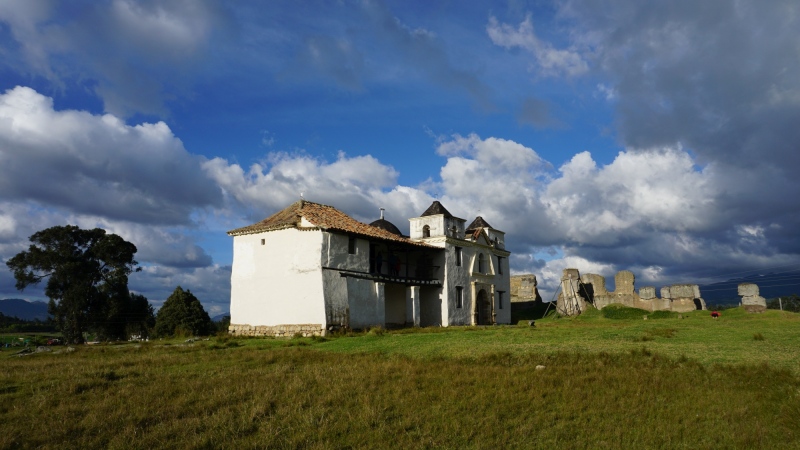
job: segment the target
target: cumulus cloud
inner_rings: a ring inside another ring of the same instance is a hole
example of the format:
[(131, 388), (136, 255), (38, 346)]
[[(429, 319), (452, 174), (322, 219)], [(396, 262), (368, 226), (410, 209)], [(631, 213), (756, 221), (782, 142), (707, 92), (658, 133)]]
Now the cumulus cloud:
[(559, 169), (561, 176), (549, 184), (542, 198), (553, 220), (561, 223), (567, 237), (575, 242), (615, 245), (621, 241), (633, 239), (640, 233), (667, 231), (700, 231), (713, 226), (718, 215), (715, 200), (719, 195), (710, 166), (703, 171), (696, 169), (690, 156), (679, 148), (663, 148), (636, 152), (621, 152), (610, 165), (599, 168), (588, 152), (580, 152)]
[(544, 76), (557, 76), (561, 75), (572, 76), (582, 75), (588, 71), (588, 64), (575, 49), (556, 49), (549, 43), (538, 38), (535, 33), (530, 14), (524, 21), (516, 28), (508, 24), (501, 24), (494, 16), (490, 17), (486, 30), (493, 43), (504, 48), (521, 48), (529, 52), (536, 59), (536, 65), (531, 67), (531, 70)]
[(202, 159), (187, 152), (164, 122), (128, 126), (112, 115), (99, 116), (79, 111), (56, 111), (51, 100), (29, 88), (17, 87), (0, 95), (0, 159), (6, 175), (0, 179), (0, 198), (32, 201), (81, 214), (101, 214), (106, 217), (140, 223), (189, 224), (189, 215), (194, 208), (217, 205), (221, 200), (221, 194), (200, 169)]
[(246, 171), (239, 165), (220, 158), (215, 158), (203, 164), (203, 169), (222, 189), (237, 207), (252, 211), (251, 219), (282, 208), (299, 199), (302, 193), (309, 200), (335, 205), (361, 217), (374, 217), (378, 206), (373, 198), (385, 196), (384, 191), (396, 185), (398, 173), (391, 167), (384, 165), (372, 156), (348, 157), (341, 152), (335, 162), (328, 162), (303, 154), (271, 153), (263, 163), (253, 165)]

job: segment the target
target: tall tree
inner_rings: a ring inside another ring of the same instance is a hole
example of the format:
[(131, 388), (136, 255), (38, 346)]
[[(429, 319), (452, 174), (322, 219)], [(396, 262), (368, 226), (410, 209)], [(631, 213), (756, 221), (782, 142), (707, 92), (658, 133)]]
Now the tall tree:
[(155, 313), (153, 308), (146, 297), (139, 294), (131, 293), (126, 316), (127, 328), (126, 330), (128, 335), (138, 335), (143, 339), (148, 338), (155, 326)]
[(47, 279), (45, 293), (50, 300), (49, 310), (67, 343), (80, 343), (84, 341), (83, 333), (91, 328), (96, 329), (103, 337), (118, 338), (124, 335), (125, 324), (120, 325), (119, 315), (130, 301), (128, 289), (128, 276), (131, 272), (141, 270), (133, 258), (137, 250), (135, 245), (114, 234), (108, 234), (102, 229), (85, 230), (73, 225), (52, 227), (38, 232), (30, 237), (32, 244), (27, 251), (20, 252), (6, 263), (15, 276), (17, 289), (21, 290)]
[(184, 290), (179, 285), (167, 299), (157, 313), (155, 331), (158, 336), (172, 336), (185, 333), (195, 335), (207, 335), (213, 333), (215, 327), (209, 316), (198, 299), (188, 290)]

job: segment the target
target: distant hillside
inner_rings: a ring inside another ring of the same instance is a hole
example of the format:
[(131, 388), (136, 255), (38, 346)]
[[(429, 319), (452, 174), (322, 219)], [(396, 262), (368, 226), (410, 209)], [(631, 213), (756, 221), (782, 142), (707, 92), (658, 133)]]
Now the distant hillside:
[(222, 321), (225, 317), (230, 317), (230, 313), (228, 311), (227, 313), (223, 313), (215, 316), (210, 319), (214, 322), (218, 322)]
[(41, 301), (34, 301), (30, 302), (22, 299), (4, 299), (0, 301), (0, 313), (9, 316), (25, 320), (34, 320), (36, 319), (44, 321), (48, 318), (48, 303)]
[(755, 275), (733, 279), (722, 282), (699, 286), (702, 298), (710, 305), (715, 304), (738, 304), (740, 300), (738, 293), (738, 284), (743, 283), (756, 283), (759, 287), (759, 291), (761, 296), (768, 299), (795, 294), (800, 294), (800, 274), (794, 272), (772, 273), (761, 275)]

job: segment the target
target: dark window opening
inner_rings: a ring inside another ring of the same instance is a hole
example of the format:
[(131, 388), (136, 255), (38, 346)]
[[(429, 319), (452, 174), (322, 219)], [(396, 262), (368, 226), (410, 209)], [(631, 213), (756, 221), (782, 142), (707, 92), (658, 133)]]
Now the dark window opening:
[(480, 273), (484, 273), (484, 256), (482, 253), (478, 255), (478, 268), (477, 272)]
[(503, 274), (503, 259), (505, 259), (501, 257), (497, 257), (498, 261), (497, 273), (499, 274)]
[(427, 238), (430, 237), (430, 228), (428, 225), (424, 225), (422, 233), (423, 233), (423, 238)]
[(498, 309), (503, 309), (503, 303), (504, 291), (498, 291)]
[(348, 244), (348, 253), (351, 254), (355, 254), (356, 252), (356, 238), (352, 237), (349, 237)]
[(455, 262), (456, 266), (461, 266), (462, 264), (462, 248), (460, 247), (455, 247)]
[(456, 308), (462, 308), (463, 306), (463, 287), (459, 286), (456, 286)]

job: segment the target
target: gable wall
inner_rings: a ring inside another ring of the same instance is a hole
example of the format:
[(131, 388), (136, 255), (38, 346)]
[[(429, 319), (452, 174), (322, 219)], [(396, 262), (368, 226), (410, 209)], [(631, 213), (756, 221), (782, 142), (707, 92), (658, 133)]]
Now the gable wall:
[(231, 284), (231, 323), (235, 325), (269, 326), (289, 324), (317, 324), (325, 328), (325, 315), (321, 266), (322, 234), (319, 230), (303, 231), (291, 228), (254, 234), (234, 236)]

